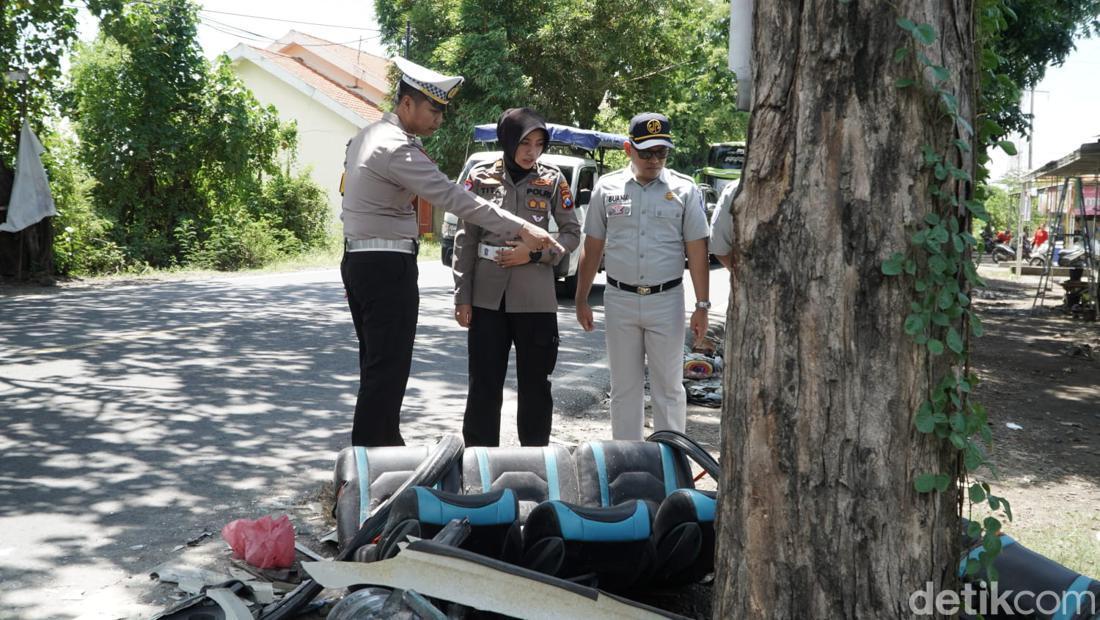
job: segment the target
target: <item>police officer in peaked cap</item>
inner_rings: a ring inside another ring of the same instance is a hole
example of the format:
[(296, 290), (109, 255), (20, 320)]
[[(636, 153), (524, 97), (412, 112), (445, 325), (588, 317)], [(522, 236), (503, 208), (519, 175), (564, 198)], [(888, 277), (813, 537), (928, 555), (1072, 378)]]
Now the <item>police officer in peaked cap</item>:
[(340, 268), (359, 344), (360, 382), (352, 432), (352, 444), (359, 446), (404, 445), (399, 426), (400, 411), (410, 370), (419, 304), (417, 256), (418, 225), (412, 200), (416, 195), (472, 223), (506, 237), (520, 239), (528, 248), (563, 250), (546, 230), (531, 224), (450, 182), (425, 152), (419, 137), (431, 135), (442, 123), (444, 111), (464, 80), (458, 76), (445, 76), (399, 57), (394, 61), (403, 75), (398, 85), (394, 110), (361, 130), (347, 145), (341, 219), (344, 227), (345, 252)]
[(613, 439), (641, 440), (644, 430), (644, 381), (648, 365), (655, 430), (686, 430), (686, 394), (683, 386), (684, 304), (683, 270), (686, 255), (697, 302), (689, 323), (696, 341), (705, 335), (708, 323), (709, 298), (708, 229), (702, 193), (690, 177), (664, 167), (673, 144), (669, 119), (661, 114), (643, 112), (630, 121), (630, 139), (623, 144), (631, 165), (601, 177), (593, 190), (585, 225), (586, 237), (581, 255), (576, 300), (577, 320), (586, 331), (594, 330), (593, 315), (587, 298), (602, 255), (608, 283), (604, 293), (606, 342), (611, 380), (611, 414)]

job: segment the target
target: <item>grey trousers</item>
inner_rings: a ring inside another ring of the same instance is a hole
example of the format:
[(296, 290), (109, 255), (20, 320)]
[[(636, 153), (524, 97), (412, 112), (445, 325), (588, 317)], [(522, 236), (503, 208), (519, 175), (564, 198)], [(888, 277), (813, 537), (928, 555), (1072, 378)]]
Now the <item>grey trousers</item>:
[(611, 384), (611, 413), (613, 440), (642, 440), (644, 432), (644, 391), (645, 369), (648, 364), (654, 430), (673, 430), (684, 432), (686, 423), (686, 394), (683, 384), (683, 353), (685, 330), (684, 288), (682, 284), (668, 291), (644, 296), (628, 292), (609, 286), (605, 289), (605, 329)]

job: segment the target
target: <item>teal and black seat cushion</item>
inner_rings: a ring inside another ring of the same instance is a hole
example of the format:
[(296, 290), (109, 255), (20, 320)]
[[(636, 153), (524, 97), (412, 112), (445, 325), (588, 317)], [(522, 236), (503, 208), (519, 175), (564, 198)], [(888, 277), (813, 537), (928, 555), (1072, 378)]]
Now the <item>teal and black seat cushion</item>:
[(521, 530), (518, 520), (519, 509), (515, 493), (508, 489), (473, 495), (462, 495), (424, 487), (411, 487), (395, 498), (374, 559), (386, 559), (397, 554), (398, 544), (413, 536), (420, 538), (432, 538), (453, 519), (468, 518), (472, 532), (459, 547), (482, 555), (512, 563), (519, 562), (522, 546)]
[(614, 591), (628, 590), (646, 579), (653, 566), (655, 554), (652, 538), (652, 513), (649, 503), (639, 500), (631, 500), (612, 507), (588, 507), (559, 501), (544, 502), (532, 511), (524, 528), (524, 545), (523, 566), (565, 579), (584, 580), (590, 576), (598, 588)]

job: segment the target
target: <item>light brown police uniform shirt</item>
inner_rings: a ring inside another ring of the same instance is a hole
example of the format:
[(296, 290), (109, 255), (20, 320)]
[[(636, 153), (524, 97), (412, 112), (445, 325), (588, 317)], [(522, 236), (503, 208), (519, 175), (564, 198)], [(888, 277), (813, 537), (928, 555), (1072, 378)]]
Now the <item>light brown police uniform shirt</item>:
[(418, 224), (411, 198), (416, 195), (467, 220), (499, 233), (509, 239), (516, 238), (524, 220), (497, 208), (449, 180), (425, 152), (418, 138), (404, 130), (396, 114), (386, 113), (382, 119), (365, 127), (348, 143), (345, 164), (344, 192), (341, 217), (346, 238), (352, 240), (380, 238), (381, 239), (418, 239)]
[[(508, 268), (499, 266), (494, 260), (480, 257), (479, 245), (506, 246), (507, 236), (492, 232), (465, 219), (455, 241), (454, 255), (455, 305), (468, 304), (497, 311), (504, 297), (506, 312), (557, 312), (554, 267), (566, 255), (553, 256), (545, 250), (539, 261)], [(580, 241), (580, 226), (568, 182), (557, 167), (542, 164), (515, 185), (505, 172), (502, 159), (478, 167), (471, 171), (466, 187), (473, 193), (541, 228), (548, 229), (551, 216), (558, 226), (557, 241), (568, 251), (575, 251)]]

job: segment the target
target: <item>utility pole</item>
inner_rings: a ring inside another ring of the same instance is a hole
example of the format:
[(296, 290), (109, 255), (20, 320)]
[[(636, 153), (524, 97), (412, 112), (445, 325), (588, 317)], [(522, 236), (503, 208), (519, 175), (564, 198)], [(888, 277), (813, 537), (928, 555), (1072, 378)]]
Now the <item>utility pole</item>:
[(1026, 215), (1030, 221), (1031, 208), (1030, 201), (1030, 181), (1026, 179), (1032, 170), (1034, 103), (1035, 90), (1033, 86), (1029, 91), (1028, 157), (1025, 177), (1020, 189), (1021, 192), (1016, 232), (1016, 266), (1015, 271), (1016, 279), (1019, 279), (1022, 273), (1024, 243), (1023, 222)]
[(409, 59), (409, 52), (411, 33), (411, 23), (407, 17), (406, 21), (404, 53), (406, 59)]

